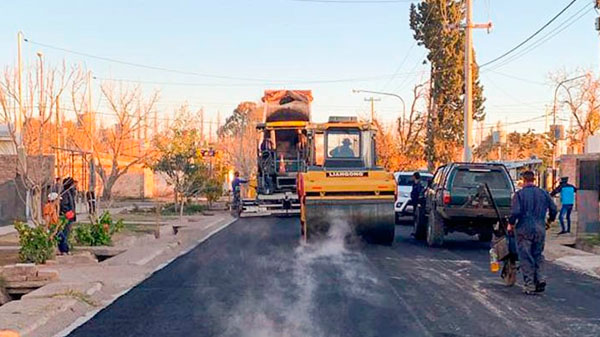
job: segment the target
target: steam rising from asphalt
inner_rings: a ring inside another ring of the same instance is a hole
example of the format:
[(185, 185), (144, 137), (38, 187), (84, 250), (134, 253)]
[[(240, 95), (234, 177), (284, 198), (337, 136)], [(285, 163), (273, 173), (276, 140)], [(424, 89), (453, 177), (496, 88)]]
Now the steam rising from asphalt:
[(326, 336), (320, 327), (321, 319), (317, 313), (318, 291), (324, 278), (333, 279), (324, 281), (330, 286), (333, 284), (349, 296), (372, 302), (379, 302), (384, 300), (373, 290), (379, 281), (372, 277), (362, 254), (347, 249), (345, 242), (351, 231), (349, 224), (341, 219), (340, 214), (331, 213), (329, 217), (330, 228), (325, 239), (313, 244), (301, 244), (292, 254), (281, 251), (265, 257), (263, 262), (269, 264), (270, 270), (278, 270), (279, 274), (266, 276), (267, 283), (259, 294), (246, 294), (243, 299), (232, 311), (232, 315), (227, 318), (225, 336), (264, 337), (273, 337), (277, 336), (292, 337), (309, 336), (313, 337)]

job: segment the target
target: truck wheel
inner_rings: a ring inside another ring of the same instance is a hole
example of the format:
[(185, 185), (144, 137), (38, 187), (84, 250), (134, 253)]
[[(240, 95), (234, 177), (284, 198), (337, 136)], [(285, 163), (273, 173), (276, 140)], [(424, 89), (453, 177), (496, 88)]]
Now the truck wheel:
[(483, 230), (478, 234), (478, 238), (480, 242), (489, 242), (492, 240), (493, 234), (493, 229), (490, 225), (490, 227)]
[(413, 233), (416, 240), (422, 240), (426, 239), (427, 231), (427, 219), (425, 215), (425, 211), (422, 207), (418, 205), (415, 210), (415, 214), (413, 224)]
[(432, 247), (440, 247), (443, 245), (444, 237), (444, 224), (443, 219), (439, 216), (435, 210), (431, 210), (429, 217), (426, 239), (427, 239), (427, 244)]

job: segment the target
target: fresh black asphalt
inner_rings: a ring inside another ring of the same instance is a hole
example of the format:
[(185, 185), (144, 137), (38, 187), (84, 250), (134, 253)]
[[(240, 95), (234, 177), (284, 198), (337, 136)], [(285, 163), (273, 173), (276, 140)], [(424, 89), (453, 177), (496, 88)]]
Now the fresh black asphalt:
[(487, 251), (490, 246), (465, 235), (450, 235), (443, 249), (431, 249), (410, 237), (410, 227), (396, 226), (396, 241), (391, 247), (368, 245), (357, 242), (346, 243), (337, 236), (328, 241), (306, 245), (300, 243), (298, 218), (251, 218), (239, 220), (143, 282), (73, 332), (70, 336), (244, 336), (251, 337), (290, 336), (440, 336), (600, 336), (600, 281), (547, 263), (548, 285), (546, 294), (538, 296), (523, 295), (519, 286), (505, 287), (498, 276), (489, 272)]

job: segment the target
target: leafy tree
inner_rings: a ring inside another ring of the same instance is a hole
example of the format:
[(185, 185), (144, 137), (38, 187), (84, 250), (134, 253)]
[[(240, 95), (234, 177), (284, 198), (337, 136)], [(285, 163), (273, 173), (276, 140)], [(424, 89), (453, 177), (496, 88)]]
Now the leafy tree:
[(169, 185), (173, 186), (175, 194), (175, 204), (179, 206), (181, 217), (186, 199), (201, 194), (205, 184), (209, 177), (209, 168), (205, 163), (199, 152), (202, 140), (197, 125), (184, 105), (178, 112), (179, 117), (175, 122), (168, 134), (155, 140), (158, 155), (156, 160), (150, 165), (153, 170), (164, 174)]
[[(464, 54), (465, 35), (463, 30), (450, 28), (453, 26), (458, 27), (464, 17), (464, 0), (425, 0), (416, 5), (411, 3), (410, 14), (410, 25), (418, 44), (428, 49), (427, 59), (424, 63), (429, 62), (431, 66), (432, 91), (430, 95), (433, 101), (430, 107), (431, 111), (432, 123), (426, 146), (430, 153), (428, 160), (431, 167), (434, 162), (443, 162), (452, 160), (462, 147), (463, 136)], [(473, 62), (473, 118), (478, 121), (484, 118), (484, 106), (483, 87), (479, 81), (477, 64)]]

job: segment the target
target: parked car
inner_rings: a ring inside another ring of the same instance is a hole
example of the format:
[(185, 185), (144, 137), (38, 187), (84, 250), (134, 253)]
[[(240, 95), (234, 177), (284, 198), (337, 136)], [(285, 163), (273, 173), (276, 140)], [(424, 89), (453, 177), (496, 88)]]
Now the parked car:
[(498, 219), (491, 200), (485, 188), (486, 183), (502, 217), (506, 217), (510, 215), (511, 199), (515, 189), (513, 183), (507, 170), (503, 164), (489, 163), (451, 163), (438, 168), (424, 194), (425, 201), (424, 209), (418, 209), (419, 215), (414, 223), (414, 234), (417, 239), (426, 239), (429, 246), (442, 246), (446, 233), (455, 232), (461, 232), (471, 235), (478, 235), (480, 241), (488, 242), (492, 239), (493, 227)]
[[(399, 224), (403, 217), (410, 216), (412, 217), (413, 213), (413, 206), (410, 202), (410, 195), (413, 183), (412, 177), (414, 172), (412, 171), (405, 171), (401, 172), (395, 172), (394, 175), (397, 185), (397, 197), (395, 205), (395, 214), (396, 224)], [(422, 183), (426, 186), (430, 182), (433, 177), (432, 173), (420, 172)]]

